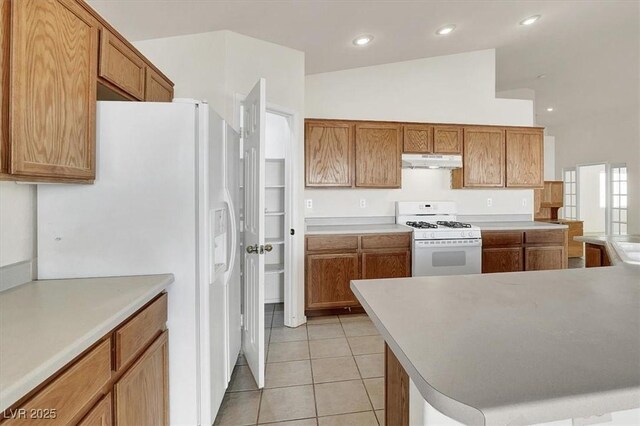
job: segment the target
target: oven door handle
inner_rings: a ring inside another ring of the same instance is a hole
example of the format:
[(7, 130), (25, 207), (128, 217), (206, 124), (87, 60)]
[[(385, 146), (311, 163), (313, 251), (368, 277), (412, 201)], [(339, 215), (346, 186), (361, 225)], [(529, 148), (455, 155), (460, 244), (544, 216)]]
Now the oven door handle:
[(479, 239), (475, 240), (418, 240), (413, 243), (416, 248), (434, 248), (451, 249), (467, 247), (481, 247), (483, 242)]

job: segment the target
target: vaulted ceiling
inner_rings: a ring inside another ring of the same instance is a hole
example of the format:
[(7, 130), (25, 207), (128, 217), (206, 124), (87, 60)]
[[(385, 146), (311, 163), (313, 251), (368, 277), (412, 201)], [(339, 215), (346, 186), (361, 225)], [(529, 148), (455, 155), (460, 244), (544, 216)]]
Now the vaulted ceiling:
[[(538, 123), (547, 126), (558, 125), (578, 117), (593, 115), (600, 111), (638, 107), (640, 92), (640, 2), (608, 0), (504, 1), (331, 0), (91, 0), (88, 2), (130, 40), (139, 40), (226, 29), (303, 51), (306, 56), (306, 70), (308, 74), (491, 48), (497, 51), (497, 91), (527, 88), (535, 90)], [(360, 34), (372, 34), (375, 40), (366, 47), (355, 47), (351, 41)], [(438, 36), (434, 32), (444, 24), (456, 24), (456, 31), (446, 36)], [(518, 23), (530, 15), (541, 15), (541, 19), (533, 25), (523, 26)], [(554, 112), (547, 112), (546, 107), (554, 107)]]

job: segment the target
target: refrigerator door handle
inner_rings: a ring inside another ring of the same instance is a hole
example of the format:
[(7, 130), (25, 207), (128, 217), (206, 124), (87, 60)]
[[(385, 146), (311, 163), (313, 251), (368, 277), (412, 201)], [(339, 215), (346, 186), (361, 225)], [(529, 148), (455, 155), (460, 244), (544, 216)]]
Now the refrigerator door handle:
[(225, 188), (225, 196), (226, 200), (225, 203), (227, 207), (228, 211), (228, 216), (230, 224), (228, 229), (231, 235), (231, 244), (228, 257), (229, 257), (227, 269), (227, 274), (224, 285), (228, 285), (231, 275), (235, 265), (236, 259), (238, 239), (238, 233), (236, 221), (235, 208), (227, 188)]

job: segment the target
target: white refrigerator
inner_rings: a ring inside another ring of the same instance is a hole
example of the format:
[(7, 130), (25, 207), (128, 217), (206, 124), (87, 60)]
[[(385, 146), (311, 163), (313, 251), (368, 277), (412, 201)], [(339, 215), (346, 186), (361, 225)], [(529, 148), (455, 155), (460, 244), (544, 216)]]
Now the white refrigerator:
[(173, 273), (176, 281), (169, 287), (169, 341), (170, 421), (172, 425), (211, 425), (215, 418), (241, 347), (241, 294), (238, 228), (240, 138), (206, 103), (190, 100), (176, 100), (172, 103), (97, 102), (97, 177), (94, 185), (39, 185), (38, 190), (38, 275), (40, 279)]

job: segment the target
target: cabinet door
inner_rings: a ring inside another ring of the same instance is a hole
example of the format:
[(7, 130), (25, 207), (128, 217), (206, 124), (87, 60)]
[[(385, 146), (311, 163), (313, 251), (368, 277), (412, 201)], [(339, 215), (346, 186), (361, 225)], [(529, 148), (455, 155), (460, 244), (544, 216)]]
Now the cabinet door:
[(508, 129), (506, 132), (506, 187), (542, 187), (544, 183), (543, 170), (543, 133), (541, 129)]
[(482, 273), (515, 272), (524, 270), (523, 251), (521, 247), (514, 247), (510, 248), (483, 248), (482, 253)]
[(113, 424), (112, 419), (112, 398), (111, 393), (109, 393), (99, 401), (90, 411), (78, 424), (78, 426), (110, 426)]
[(95, 123), (98, 32), (95, 21), (79, 4), (71, 0), (21, 0), (12, 2), (11, 33), (11, 63), (12, 75), (10, 97), (11, 132), (10, 139), (11, 151), (10, 172), (16, 175), (29, 176), (56, 177), (90, 180), (95, 177)]
[(173, 98), (173, 92), (174, 94), (173, 86), (164, 78), (160, 74), (150, 67), (146, 67), (145, 99), (145, 101), (154, 102), (171, 102)]
[(305, 126), (305, 182), (307, 187), (353, 187), (353, 128), (351, 124), (345, 123), (321, 122), (307, 122)]
[(10, 0), (0, 0), (0, 174), (4, 174), (8, 172), (9, 166), (9, 124), (8, 120), (9, 100), (8, 94), (9, 92), (9, 69), (10, 13)]
[(538, 270), (542, 270), (563, 269), (565, 264), (565, 258), (566, 254), (564, 246), (551, 246), (547, 247), (525, 247), (525, 270), (529, 271)]
[(400, 129), (400, 125), (380, 123), (357, 124), (355, 129), (356, 161), (356, 179), (355, 183), (357, 187), (386, 188), (399, 188), (401, 184), (401, 163), (402, 143)]
[(433, 145), (433, 152), (437, 154), (462, 154), (463, 146), (463, 134), (462, 127), (458, 126), (434, 126), (433, 135), (434, 142)]
[(412, 124), (403, 125), (403, 152), (408, 153), (433, 153), (433, 127), (428, 125)]
[(465, 187), (504, 187), (505, 151), (505, 134), (503, 129), (489, 128), (465, 128), (464, 133), (463, 163), (464, 183)]
[(99, 76), (115, 86), (115, 87), (139, 100), (144, 100), (145, 82), (145, 64), (142, 58), (115, 35), (104, 29), (101, 35)]
[(114, 386), (116, 411), (115, 416), (117, 425), (168, 425), (168, 331), (164, 331), (151, 345)]
[(357, 253), (346, 253), (342, 254), (307, 254), (306, 287), (307, 309), (323, 309), (353, 306), (357, 306), (358, 302), (350, 289), (350, 281), (359, 278), (359, 259)]
[(373, 279), (394, 278), (407, 277), (411, 276), (411, 252), (408, 250), (400, 251), (375, 251), (362, 253), (362, 279)]
[(569, 226), (568, 233), (568, 258), (583, 257), (583, 242), (574, 240), (574, 237), (581, 236), (583, 235), (583, 221), (571, 221), (569, 222), (564, 222)]

